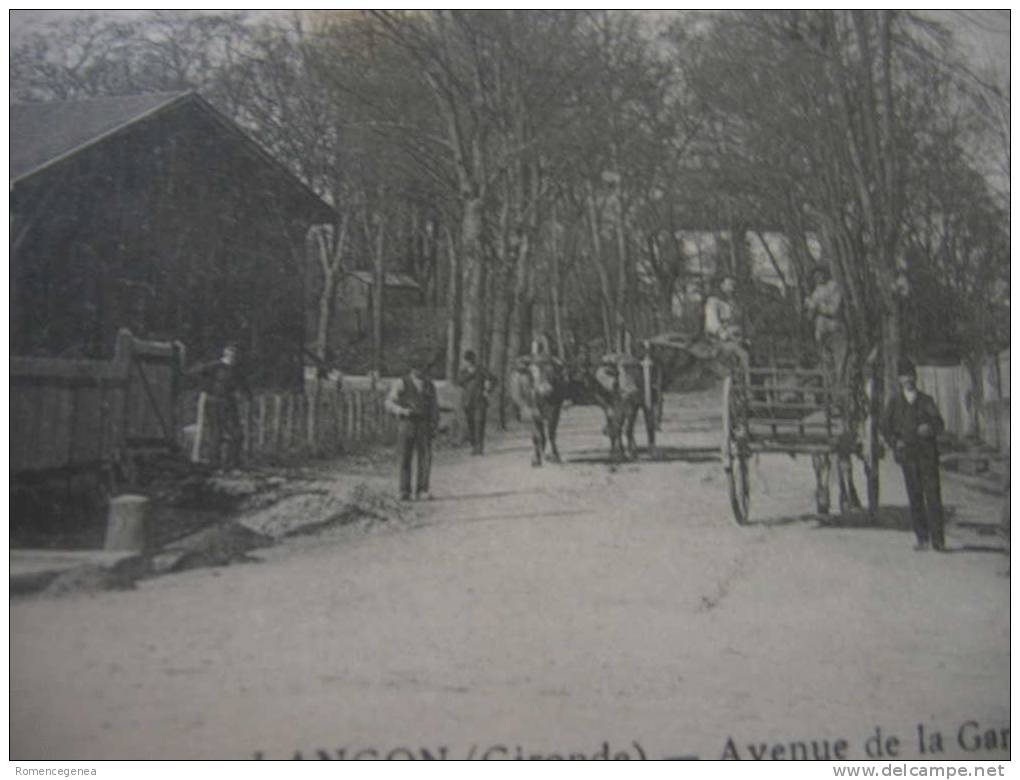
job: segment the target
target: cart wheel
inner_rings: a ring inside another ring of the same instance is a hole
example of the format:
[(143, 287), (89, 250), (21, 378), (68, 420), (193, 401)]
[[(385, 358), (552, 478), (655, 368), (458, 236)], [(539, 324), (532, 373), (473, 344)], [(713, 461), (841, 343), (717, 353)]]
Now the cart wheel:
[(748, 473), (748, 458), (739, 456), (728, 470), (731, 506), (738, 525), (745, 525), (749, 522), (750, 495)]
[(723, 433), (722, 462), (728, 478), (731, 506), (738, 525), (746, 525), (749, 519), (750, 492), (749, 488), (747, 452), (742, 451), (735, 432), (732, 384), (732, 377), (725, 377), (723, 387)]

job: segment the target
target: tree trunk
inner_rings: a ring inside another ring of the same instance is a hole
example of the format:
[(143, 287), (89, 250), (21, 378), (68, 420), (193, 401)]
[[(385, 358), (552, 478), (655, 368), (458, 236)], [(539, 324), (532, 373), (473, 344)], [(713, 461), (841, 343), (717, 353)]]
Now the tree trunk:
[(462, 332), (461, 328), (463, 303), (463, 282), (460, 255), (457, 246), (449, 229), (444, 227), (447, 247), (449, 271), (449, 288), (447, 304), (447, 337), (446, 376), (448, 380), (455, 381), (458, 372)]
[(559, 357), (566, 360), (566, 354), (561, 311), (561, 296), (560, 291), (561, 285), (558, 258), (554, 249), (553, 260), (553, 278), (550, 285), (552, 310), (556, 343)]
[(505, 429), (505, 394), (512, 307), (513, 289), (511, 283), (511, 274), (509, 269), (504, 277), (504, 283), (501, 289), (494, 290), (494, 309), (492, 319), (492, 332), (488, 368), (493, 376), (499, 378), (499, 385), (497, 391), (498, 422), (501, 429)]
[(482, 248), (482, 206), (481, 199), (477, 197), (466, 198), (463, 204), (461, 243), (461, 256), (465, 272), (462, 344), (475, 352), (479, 360), (483, 361), (487, 353), (485, 333), (485, 292), (486, 272), (484, 256)]
[(591, 247), (591, 255), (594, 260), (600, 284), (600, 295), (605, 344), (606, 351), (611, 350), (615, 340), (614, 313), (612, 303), (612, 297), (611, 284), (602, 253), (602, 245), (598, 215), (594, 197), (590, 185), (586, 194), (587, 217)]
[(317, 325), (315, 346), (316, 356), (321, 360), (325, 360), (329, 351), (329, 333), (335, 307), (335, 300), (339, 277), (337, 273), (327, 273), (323, 280), (323, 288), (319, 297)]
[(376, 231), (374, 251), (374, 263), (375, 279), (373, 303), (373, 369), (379, 377), (383, 374), (383, 351), (384, 347), (383, 320), (383, 315), (385, 303), (385, 275), (384, 252), (385, 218), (380, 213), (376, 221)]

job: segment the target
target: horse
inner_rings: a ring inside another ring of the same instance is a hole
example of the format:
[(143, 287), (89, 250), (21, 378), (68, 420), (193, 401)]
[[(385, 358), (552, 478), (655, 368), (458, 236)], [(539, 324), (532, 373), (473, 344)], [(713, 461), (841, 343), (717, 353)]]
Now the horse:
[(556, 443), (556, 435), (562, 406), (567, 397), (567, 377), (562, 365), (546, 354), (518, 357), (511, 383), (511, 397), (523, 419), (530, 420), (533, 426), (532, 439), (534, 450), (532, 467), (540, 467), (543, 463), (543, 457), (547, 441), (551, 450), (548, 460), (554, 463), (562, 462)]

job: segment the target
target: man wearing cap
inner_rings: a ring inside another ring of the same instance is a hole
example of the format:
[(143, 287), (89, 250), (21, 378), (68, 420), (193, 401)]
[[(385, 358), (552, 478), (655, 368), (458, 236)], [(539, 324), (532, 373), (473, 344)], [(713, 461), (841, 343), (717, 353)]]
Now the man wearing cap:
[(887, 404), (882, 422), (882, 435), (893, 451), (896, 460), (902, 467), (913, 527), (917, 538), (916, 550), (925, 550), (931, 545), (937, 551), (945, 551), (944, 522), (940, 483), (937, 437), (945, 427), (934, 398), (916, 389), (916, 368), (909, 359), (901, 358), (897, 365), (898, 391)]
[(464, 352), (464, 363), (458, 378), (458, 383), (462, 390), (462, 401), (473, 455), (483, 455), (488, 397), (495, 383), (495, 379), (490, 372), (478, 365), (476, 354), (472, 349)]
[(187, 371), (187, 375), (202, 378), (203, 390), (200, 400), (200, 438), (208, 443), (210, 463), (230, 469), (239, 466), (243, 435), (238, 404), (238, 396), (241, 392), (251, 401), (252, 391), (237, 364), (237, 345), (230, 343), (224, 346), (222, 354), (218, 360), (201, 364)]
[(421, 501), (431, 499), (429, 486), (432, 456), (432, 441), (439, 424), (439, 409), (435, 385), (427, 375), (431, 362), (431, 355), (419, 357), (407, 374), (393, 382), (385, 402), (386, 409), (398, 418), (399, 487), (401, 500), (411, 500), (412, 490), (411, 462), (416, 458), (417, 464), (414, 496)]
[(849, 343), (846, 327), (842, 317), (843, 297), (839, 285), (831, 276), (829, 269), (823, 265), (818, 265), (812, 274), (813, 290), (805, 302), (805, 310), (813, 319), (814, 337), (821, 353), (823, 364), (832, 384), (840, 383), (846, 371)]

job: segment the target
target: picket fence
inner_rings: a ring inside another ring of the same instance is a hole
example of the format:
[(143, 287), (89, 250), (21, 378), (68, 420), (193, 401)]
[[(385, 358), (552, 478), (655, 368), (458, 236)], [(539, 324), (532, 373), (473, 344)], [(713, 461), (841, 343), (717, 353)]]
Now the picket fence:
[[(356, 387), (339, 390), (329, 383), (310, 387), (307, 393), (257, 392), (250, 401), (243, 400), (239, 408), (244, 438), (242, 456), (245, 462), (281, 462), (307, 457), (328, 457), (376, 444), (390, 445), (396, 442), (397, 419), (385, 410), (384, 404), (389, 382), (384, 380), (374, 387)], [(209, 454), (198, 430), (199, 408), (202, 402), (201, 393), (194, 392), (183, 395), (181, 418), (192, 422), (183, 429), (182, 443), (193, 460), (206, 460)], [(441, 429), (452, 434), (461, 429), (458, 414), (459, 400), (456, 389), (439, 385), (439, 400), (443, 418)]]

